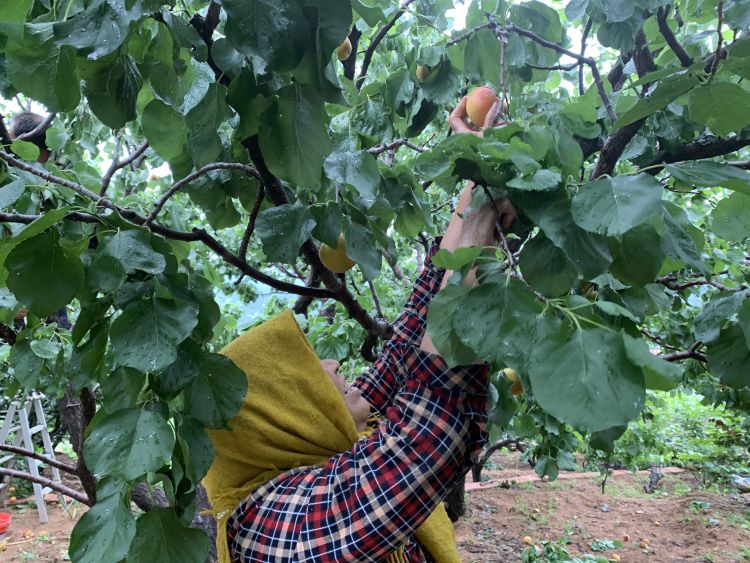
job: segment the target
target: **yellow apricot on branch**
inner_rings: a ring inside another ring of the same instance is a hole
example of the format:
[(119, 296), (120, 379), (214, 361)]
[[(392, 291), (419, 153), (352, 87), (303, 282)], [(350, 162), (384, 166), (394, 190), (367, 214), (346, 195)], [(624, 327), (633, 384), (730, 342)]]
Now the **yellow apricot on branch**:
[(339, 61), (344, 61), (350, 57), (352, 50), (352, 45), (350, 40), (347, 36), (342, 43), (337, 47), (336, 52)]
[(338, 273), (344, 273), (352, 268), (356, 263), (347, 256), (346, 251), (346, 245), (344, 235), (340, 233), (338, 240), (338, 244), (335, 249), (325, 243), (321, 244), (319, 251), (319, 257), (324, 266), (333, 272)]
[(505, 377), (512, 382), (511, 392), (514, 396), (518, 396), (523, 393), (523, 389), (520, 377), (516, 371), (512, 368), (505, 368), (502, 370)]
[(430, 75), (432, 70), (429, 66), (425, 65), (418, 64), (416, 68), (416, 75), (418, 79), (421, 83), (425, 82)]

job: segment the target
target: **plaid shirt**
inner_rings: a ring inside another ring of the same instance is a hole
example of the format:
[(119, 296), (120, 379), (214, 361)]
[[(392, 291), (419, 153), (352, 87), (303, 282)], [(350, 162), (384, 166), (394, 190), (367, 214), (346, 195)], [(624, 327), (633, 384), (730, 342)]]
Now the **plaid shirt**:
[(463, 478), (486, 441), (488, 369), (483, 365), (449, 369), (440, 357), (426, 353), (418, 348), (425, 330), (427, 306), (439, 287), (444, 272), (436, 268), (428, 259), (402, 314), (394, 325), (394, 337), (386, 343), (373, 367), (355, 381), (362, 394), (383, 417), (371, 435), (356, 442), (350, 450), (332, 457), (322, 466), (302, 467), (283, 473), (254, 491), (239, 506), (228, 521), (227, 530), (230, 546), (236, 562), (305, 561), (324, 562), (383, 561), (387, 555), (404, 545), (407, 562), (426, 562), (426, 557), (413, 537), (413, 532), (427, 518), (457, 481)]

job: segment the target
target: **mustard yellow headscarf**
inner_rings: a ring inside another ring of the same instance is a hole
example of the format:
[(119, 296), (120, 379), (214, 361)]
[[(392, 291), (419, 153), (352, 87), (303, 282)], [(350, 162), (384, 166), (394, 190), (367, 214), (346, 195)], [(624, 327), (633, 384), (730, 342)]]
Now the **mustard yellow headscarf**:
[[(248, 390), (240, 412), (229, 422), (230, 430), (208, 431), (215, 449), (215, 459), (203, 481), (217, 519), (217, 550), (220, 563), (232, 563), (226, 533), (226, 522), (242, 500), (254, 490), (282, 473), (299, 466), (322, 465), (331, 457), (347, 450), (360, 438), (341, 395), (322, 368), (319, 360), (291, 312), (288, 311), (248, 331), (230, 343), (222, 352), (236, 363), (248, 377)], [(454, 530), (443, 506), (440, 502), (437, 508), (415, 533), (417, 539), (438, 563), (460, 563), (454, 537)], [(385, 560), (389, 563), (398, 563), (404, 560), (402, 547)]]

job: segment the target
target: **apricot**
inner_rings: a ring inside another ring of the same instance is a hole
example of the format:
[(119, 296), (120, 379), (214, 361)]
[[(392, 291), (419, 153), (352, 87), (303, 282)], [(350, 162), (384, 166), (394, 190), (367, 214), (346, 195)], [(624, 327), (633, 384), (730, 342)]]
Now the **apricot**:
[(475, 125), (482, 126), (489, 111), (493, 104), (499, 99), (492, 88), (487, 86), (483, 86), (476, 88), (469, 93), (466, 105), (466, 110), (469, 117)]
[(524, 536), (523, 540), (522, 540), (524, 544), (528, 545), (532, 545), (533, 544), (533, 540), (530, 536), (526, 535), (528, 536)]
[(617, 554), (612, 554), (611, 559), (613, 561), (620, 561), (621, 559), (621, 557)]
[(429, 66), (423, 65), (417, 65), (416, 71), (416, 75), (418, 79), (421, 83), (425, 82), (430, 75), (432, 70)]
[(350, 40), (347, 36), (342, 43), (337, 47), (336, 52), (339, 61), (344, 61), (350, 57), (352, 50), (352, 45)]
[(522, 384), (519, 376), (517, 372), (512, 368), (505, 368), (502, 370), (505, 377), (512, 382), (511, 391), (514, 396), (518, 396), (522, 394), (523, 390)]
[(324, 243), (320, 245), (319, 255), (321, 261), (330, 271), (337, 273), (344, 273), (352, 268), (356, 263), (347, 256), (346, 251), (346, 242), (343, 234), (339, 234), (338, 244), (335, 249)]

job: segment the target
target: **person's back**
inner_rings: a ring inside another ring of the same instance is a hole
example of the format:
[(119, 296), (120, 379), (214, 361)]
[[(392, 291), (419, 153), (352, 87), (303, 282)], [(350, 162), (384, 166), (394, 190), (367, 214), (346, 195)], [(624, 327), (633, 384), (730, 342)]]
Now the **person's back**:
[(26, 141), (32, 143), (38, 147), (40, 152), (37, 161), (41, 163), (46, 163), (50, 155), (50, 151), (46, 143), (46, 131), (48, 127), (42, 127), (45, 121), (45, 118), (35, 113), (28, 111), (16, 114), (12, 120), (8, 131), (12, 141), (21, 137)]

